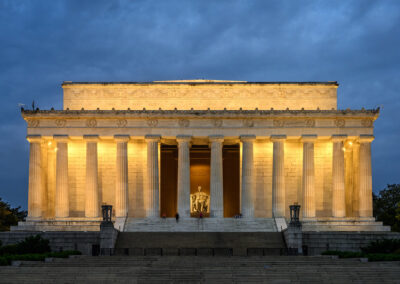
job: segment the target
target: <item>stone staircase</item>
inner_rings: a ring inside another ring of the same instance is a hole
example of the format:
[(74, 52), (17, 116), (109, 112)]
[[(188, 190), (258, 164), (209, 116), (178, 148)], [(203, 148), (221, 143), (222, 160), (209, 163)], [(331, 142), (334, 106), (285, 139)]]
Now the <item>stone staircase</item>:
[(181, 218), (178, 222), (173, 218), (156, 218), (154, 219), (128, 218), (125, 225), (124, 231), (127, 232), (278, 232), (274, 219), (270, 218), (269, 219), (261, 218), (224, 218), (220, 219), (214, 218)]
[(49, 262), (21, 262), (19, 266), (6, 266), (0, 267), (0, 283), (342, 283), (400, 283), (400, 262), (362, 262), (358, 259), (334, 259), (330, 257), (303, 257), (299, 256), (263, 257), (195, 257), (191, 256), (181, 257), (142, 257), (124, 257), (120, 256), (102, 257), (91, 257), (82, 256), (68, 259), (54, 259)]

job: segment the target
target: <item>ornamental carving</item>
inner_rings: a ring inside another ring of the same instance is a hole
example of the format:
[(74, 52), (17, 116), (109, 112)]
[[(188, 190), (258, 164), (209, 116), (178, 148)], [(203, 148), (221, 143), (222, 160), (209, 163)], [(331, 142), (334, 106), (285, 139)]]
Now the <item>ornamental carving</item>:
[(56, 119), (55, 122), (56, 126), (59, 127), (64, 127), (66, 124), (66, 120), (64, 119)]
[(158, 120), (156, 119), (148, 119), (147, 121), (147, 125), (150, 127), (156, 127), (158, 124)]
[(254, 125), (254, 121), (250, 119), (244, 119), (243, 122), (243, 126), (246, 127), (253, 127)]
[(305, 121), (305, 125), (308, 127), (314, 127), (315, 125), (315, 120), (313, 119), (308, 119)]
[(364, 119), (361, 121), (361, 125), (365, 127), (371, 127), (373, 125), (373, 121), (369, 119)]
[(96, 119), (88, 119), (86, 122), (86, 124), (87, 126), (92, 128), (97, 126), (97, 122)]
[(118, 119), (116, 123), (118, 127), (125, 127), (127, 124), (127, 120), (125, 119)]
[(189, 120), (185, 119), (180, 119), (178, 123), (180, 127), (188, 127), (189, 125)]
[(27, 121), (28, 127), (38, 127), (40, 123), (40, 121), (36, 119), (31, 119)]
[(224, 122), (220, 119), (216, 119), (213, 121), (213, 125), (216, 127), (221, 127), (223, 123)]
[(273, 126), (278, 127), (283, 127), (284, 125), (284, 121), (282, 120), (273, 120)]
[(345, 125), (345, 120), (343, 119), (336, 119), (335, 122), (334, 122), (337, 127), (344, 127)]

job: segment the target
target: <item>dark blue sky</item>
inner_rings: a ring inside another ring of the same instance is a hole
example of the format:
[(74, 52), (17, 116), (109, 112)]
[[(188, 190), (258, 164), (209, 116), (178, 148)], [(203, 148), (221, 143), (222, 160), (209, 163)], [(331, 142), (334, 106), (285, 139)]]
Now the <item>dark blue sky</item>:
[(0, 131), (0, 196), (14, 205), (27, 206), (29, 148), (26, 139), (26, 125), (20, 114), (18, 103), (31, 104), (33, 98), (42, 109), (62, 107), (61, 81), (143, 81), (197, 78), (260, 81), (338, 81), (340, 85), (338, 91), (339, 108), (372, 108), (382, 106), (381, 116), (375, 124), (376, 139), (373, 143), (373, 191), (378, 191), (390, 183), (400, 183), (400, 122), (400, 1), (248, 1), (183, 1), (58, 1), (0, 0)]

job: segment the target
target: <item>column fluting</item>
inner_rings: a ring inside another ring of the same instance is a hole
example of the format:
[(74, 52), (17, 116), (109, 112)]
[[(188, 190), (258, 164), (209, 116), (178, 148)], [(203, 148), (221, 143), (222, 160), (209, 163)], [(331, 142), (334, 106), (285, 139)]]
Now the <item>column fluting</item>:
[(158, 153), (160, 137), (159, 135), (146, 135), (145, 139), (147, 143), (147, 171), (148, 197), (147, 216), (153, 218), (160, 217), (159, 208), (159, 160)]
[(285, 181), (284, 158), (284, 144), (286, 139), (286, 135), (274, 135), (270, 137), (273, 144), (273, 165), (272, 188), (272, 199), (273, 217), (285, 217)]
[(43, 193), (42, 180), (41, 157), (41, 135), (28, 135), (27, 139), (30, 143), (30, 148), (29, 171), (29, 183), (28, 206), (28, 219), (39, 219), (42, 217)]
[(333, 135), (332, 138), (333, 145), (332, 168), (332, 180), (333, 184), (332, 199), (332, 217), (346, 217), (345, 190), (345, 178), (344, 155), (344, 142), (347, 137), (346, 135)]
[(56, 183), (55, 206), (55, 218), (65, 218), (69, 217), (69, 192), (68, 169), (68, 135), (54, 135), (53, 137), (56, 143), (57, 150), (56, 155)]
[(253, 161), (253, 143), (256, 138), (254, 135), (245, 135), (240, 137), (242, 144), (242, 198), (241, 207), (242, 205), (241, 212), (243, 217), (254, 217), (254, 190), (253, 186), (254, 182), (253, 169), (254, 168)]
[(178, 177), (177, 186), (178, 212), (180, 217), (190, 217), (190, 144), (191, 136), (182, 135), (178, 135), (176, 139), (178, 143)]
[(84, 135), (84, 139), (86, 140), (86, 182), (85, 205), (85, 216), (88, 218), (95, 218), (99, 217), (99, 202), (98, 175), (98, 156), (97, 149), (98, 135)]
[(302, 135), (303, 149), (303, 177), (302, 181), (303, 199), (303, 218), (315, 218), (315, 180), (314, 157), (314, 143), (317, 137), (316, 135)]
[(115, 200), (115, 217), (126, 217), (128, 212), (128, 157), (127, 144), (130, 138), (129, 135), (115, 135), (114, 138), (116, 142), (117, 149), (116, 156), (116, 177)]
[(359, 217), (372, 217), (372, 180), (371, 157), (371, 143), (374, 138), (372, 135), (360, 135), (359, 140), (360, 145), (359, 150)]
[(223, 167), (222, 150), (224, 138), (220, 135), (214, 135), (209, 137), (211, 144), (211, 160), (210, 191), (210, 213), (211, 217), (223, 218)]

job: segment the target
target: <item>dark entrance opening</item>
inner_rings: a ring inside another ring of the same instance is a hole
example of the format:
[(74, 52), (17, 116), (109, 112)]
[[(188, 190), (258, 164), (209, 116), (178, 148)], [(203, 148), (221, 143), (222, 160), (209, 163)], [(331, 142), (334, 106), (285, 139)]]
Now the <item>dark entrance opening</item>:
[(240, 147), (239, 143), (234, 145), (224, 145), (223, 148), (223, 195), (224, 217), (232, 217), (240, 213)]
[[(202, 192), (210, 196), (210, 166), (211, 152), (208, 145), (193, 145), (190, 151), (190, 194), (195, 194), (198, 190), (199, 185)], [(203, 217), (208, 217), (210, 213), (206, 213)], [(195, 214), (190, 214), (194, 217), (198, 216)]]
[(178, 150), (176, 145), (167, 145), (161, 144), (161, 159), (160, 163), (161, 168), (160, 175), (160, 216), (163, 216), (165, 214), (166, 217), (175, 217), (177, 210), (177, 181), (178, 159)]

